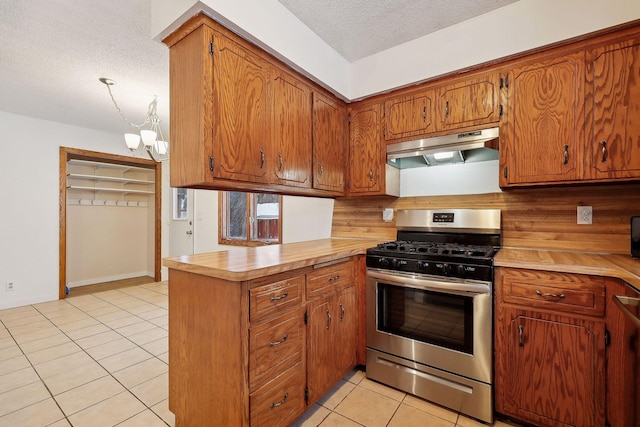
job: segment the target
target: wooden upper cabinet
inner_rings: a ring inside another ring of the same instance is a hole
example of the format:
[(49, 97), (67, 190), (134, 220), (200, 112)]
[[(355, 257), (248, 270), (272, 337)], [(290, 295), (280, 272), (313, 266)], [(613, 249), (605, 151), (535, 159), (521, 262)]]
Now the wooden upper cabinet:
[(487, 73), (476, 77), (472, 77), (443, 87), (438, 90), (438, 113), (437, 130), (455, 129), (492, 123), (497, 123), (500, 119), (500, 76), (496, 73)]
[[(263, 51), (201, 14), (192, 18), (163, 41), (170, 48), (170, 120), (171, 186), (325, 196), (343, 195), (346, 169), (347, 136), (346, 105), (333, 96), (317, 94), (315, 105), (313, 99), (315, 85)], [(319, 160), (314, 187), (313, 157)], [(318, 141), (314, 149), (314, 138)]]
[(435, 91), (431, 90), (391, 99), (386, 101), (384, 106), (386, 119), (385, 138), (387, 141), (391, 141), (430, 133), (435, 131), (435, 114), (434, 109), (436, 104), (435, 99), (436, 98)]
[(586, 89), (588, 178), (599, 180), (626, 178), (640, 179), (640, 36), (636, 36), (625, 41), (587, 51), (587, 60)]
[(347, 123), (346, 106), (342, 103), (318, 92), (314, 92), (313, 99), (313, 188), (328, 191), (335, 195), (343, 195), (345, 188), (345, 173), (347, 149), (346, 141), (347, 135)]
[(349, 116), (349, 194), (367, 193), (380, 193), (384, 188), (386, 154), (385, 145), (382, 139), (381, 127), (382, 123), (382, 109), (380, 103), (370, 105), (361, 105), (350, 109)]
[(256, 55), (224, 36), (214, 36), (213, 57), (214, 80), (213, 84), (214, 160), (213, 176), (221, 178), (267, 182), (270, 178), (267, 173), (274, 161), (271, 133), (270, 69), (269, 64)]
[(311, 188), (312, 142), (312, 93), (310, 88), (299, 80), (287, 73), (278, 70), (274, 80), (273, 114), (274, 118), (273, 126), (275, 147), (275, 174), (278, 182), (287, 185)]
[(584, 133), (584, 52), (580, 52), (541, 60), (512, 69), (508, 74), (507, 101), (507, 108), (501, 124), (500, 137), (500, 186), (577, 181), (582, 175), (582, 164)]

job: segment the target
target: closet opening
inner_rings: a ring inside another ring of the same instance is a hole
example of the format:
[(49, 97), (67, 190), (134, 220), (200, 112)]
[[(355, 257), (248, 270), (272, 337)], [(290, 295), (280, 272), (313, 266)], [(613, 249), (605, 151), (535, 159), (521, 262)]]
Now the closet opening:
[(60, 195), (59, 212), (60, 216), (59, 251), (59, 298), (64, 299), (70, 288), (113, 280), (125, 279), (138, 275), (151, 276), (156, 281), (161, 281), (161, 188), (162, 164), (150, 160), (64, 147), (60, 147)]

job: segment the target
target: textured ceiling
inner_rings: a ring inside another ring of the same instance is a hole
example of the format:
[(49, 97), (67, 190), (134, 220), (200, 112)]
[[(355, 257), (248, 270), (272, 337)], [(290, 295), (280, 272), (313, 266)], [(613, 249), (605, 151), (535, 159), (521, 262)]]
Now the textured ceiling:
[[(167, 132), (169, 103), (168, 48), (151, 39), (151, 0), (0, 0), (0, 110), (79, 126), (119, 133), (130, 129), (113, 106), (105, 86), (98, 81), (98, 77), (108, 77), (118, 82), (113, 88), (114, 95), (122, 110), (129, 120), (139, 124), (144, 120), (148, 105), (154, 95), (158, 95), (158, 112), (166, 138)], [(361, 58), (510, 3), (515, 0), (279, 0), (330, 45), (349, 60)]]
[(334, 49), (350, 62), (357, 60), (488, 12), (515, 2), (515, 0), (324, 0), (277, 0), (282, 4)]
[(152, 100), (154, 95), (158, 95), (158, 111), (165, 131), (168, 120), (169, 55), (167, 47), (153, 40), (150, 35), (151, 19), (150, 0), (0, 0), (0, 110), (90, 128), (114, 132), (125, 132), (131, 128), (119, 116), (110, 99), (105, 85), (98, 81), (99, 77), (109, 77), (118, 83), (112, 88), (116, 100), (129, 120), (136, 123), (144, 122), (148, 105)]

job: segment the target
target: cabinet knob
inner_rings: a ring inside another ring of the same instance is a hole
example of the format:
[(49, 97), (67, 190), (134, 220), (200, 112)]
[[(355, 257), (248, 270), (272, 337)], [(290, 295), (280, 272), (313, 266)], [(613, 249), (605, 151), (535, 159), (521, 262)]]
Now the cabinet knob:
[(608, 157), (608, 153), (606, 145), (607, 144), (604, 140), (600, 142), (600, 144), (602, 147), (602, 155), (601, 162), (604, 163), (605, 163)]

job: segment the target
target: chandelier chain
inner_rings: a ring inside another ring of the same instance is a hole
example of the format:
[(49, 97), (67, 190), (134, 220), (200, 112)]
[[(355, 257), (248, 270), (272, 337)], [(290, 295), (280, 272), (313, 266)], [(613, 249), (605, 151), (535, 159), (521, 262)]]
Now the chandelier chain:
[(109, 94), (114, 105), (123, 120), (127, 122), (131, 126), (139, 129), (144, 126), (150, 123), (152, 117), (156, 115), (156, 111), (157, 97), (154, 96), (154, 100), (149, 104), (147, 115), (144, 122), (140, 124), (134, 123), (127, 119), (121, 109), (118, 105), (113, 95), (109, 84), (105, 84), (107, 87)]

